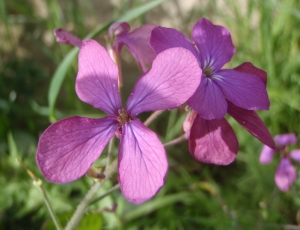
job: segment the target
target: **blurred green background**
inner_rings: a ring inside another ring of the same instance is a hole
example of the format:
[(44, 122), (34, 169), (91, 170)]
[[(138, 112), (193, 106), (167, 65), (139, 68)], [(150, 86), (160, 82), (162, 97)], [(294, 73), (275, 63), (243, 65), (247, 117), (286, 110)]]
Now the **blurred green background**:
[[(66, 222), (92, 183), (93, 179), (84, 177), (75, 182), (63, 185), (53, 184), (45, 181), (35, 162), (35, 151), (40, 134), (55, 120), (74, 115), (94, 117), (102, 117), (103, 113), (80, 101), (75, 92), (74, 84), (77, 68), (77, 49), (56, 43), (53, 33), (54, 28), (61, 27), (83, 38), (89, 34), (105, 46), (108, 25), (114, 20), (125, 20), (130, 22), (132, 28), (148, 23), (177, 28), (190, 37), (194, 23), (204, 16), (216, 24), (224, 26), (230, 30), (237, 52), (227, 67), (234, 67), (248, 60), (268, 73), (268, 90), (271, 102), (270, 110), (259, 112), (273, 136), (282, 133), (293, 132), (298, 135), (300, 128), (300, 28), (300, 2), (296, 0), (180, 0), (158, 1), (128, 0), (91, 1), (77, 0), (70, 1), (48, 0), (0, 0), (1, 19), (0, 24), (0, 211), (0, 229), (54, 229), (42, 197), (25, 170), (15, 159), (19, 158), (42, 181), (54, 210), (62, 223)], [(243, 129), (233, 119), (228, 118), (236, 133), (240, 146), (237, 160), (229, 166), (223, 167), (202, 164), (196, 161), (189, 155), (187, 141), (167, 149), (170, 166), (165, 185), (153, 199), (139, 206), (134, 205), (126, 201), (118, 190), (92, 206), (78, 229), (219, 229), (299, 229), (300, 219), (300, 182), (299, 178), (287, 193), (279, 191), (274, 182), (274, 174), (279, 161), (278, 155), (270, 165), (260, 165), (258, 161), (262, 144)], [(183, 133), (181, 125), (187, 113), (183, 109), (166, 111), (149, 126), (156, 131), (164, 143), (177, 137)], [(131, 55), (126, 50), (123, 54), (123, 72), (125, 87), (124, 92), (130, 92), (133, 84), (141, 73)], [(102, 194), (118, 182), (116, 175), (111, 182), (106, 183), (98, 194)], [(106, 150), (96, 164), (102, 166), (105, 162)], [(108, 212), (115, 202), (118, 206), (114, 212)]]

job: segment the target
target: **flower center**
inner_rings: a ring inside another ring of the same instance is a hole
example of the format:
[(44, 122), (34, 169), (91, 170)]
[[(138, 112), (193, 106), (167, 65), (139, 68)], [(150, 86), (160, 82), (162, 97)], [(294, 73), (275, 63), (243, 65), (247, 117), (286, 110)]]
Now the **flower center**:
[(119, 109), (118, 112), (119, 115), (118, 118), (117, 118), (120, 124), (123, 125), (128, 122), (131, 122), (132, 120), (132, 119), (129, 114), (125, 109)]
[(205, 77), (209, 77), (209, 76), (212, 72), (212, 68), (208, 67), (206, 69), (205, 67), (204, 74), (207, 76)]

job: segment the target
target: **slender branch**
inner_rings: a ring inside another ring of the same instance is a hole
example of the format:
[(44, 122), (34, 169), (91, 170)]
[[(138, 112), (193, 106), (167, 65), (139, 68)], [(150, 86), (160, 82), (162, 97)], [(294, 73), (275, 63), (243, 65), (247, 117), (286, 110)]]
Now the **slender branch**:
[(158, 111), (153, 112), (149, 117), (144, 123), (145, 126), (147, 126), (160, 115), (163, 111), (162, 110), (158, 110)]
[(88, 207), (89, 203), (93, 196), (100, 188), (105, 181), (110, 178), (111, 175), (116, 171), (117, 165), (117, 160), (115, 160), (110, 166), (106, 168), (104, 173), (105, 177), (103, 180), (97, 181), (93, 184), (88, 192), (84, 198), (81, 202), (77, 207), (76, 210), (68, 223), (65, 229), (66, 230), (75, 230), (78, 225), (80, 222), (85, 212), (87, 207)]
[(185, 135), (184, 133), (183, 135), (175, 139), (174, 139), (171, 141), (164, 144), (163, 143), (164, 147), (167, 147), (175, 145), (185, 140), (186, 140)]
[(91, 205), (97, 202), (113, 192), (119, 189), (120, 187), (119, 183), (118, 185), (117, 183), (116, 185), (104, 193), (102, 194), (98, 197), (89, 202), (89, 205)]

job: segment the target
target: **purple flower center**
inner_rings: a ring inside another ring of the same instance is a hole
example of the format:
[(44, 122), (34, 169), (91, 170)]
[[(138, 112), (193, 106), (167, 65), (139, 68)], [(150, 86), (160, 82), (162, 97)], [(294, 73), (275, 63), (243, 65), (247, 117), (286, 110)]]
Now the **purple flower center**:
[(117, 119), (119, 121), (120, 125), (124, 125), (125, 123), (133, 121), (132, 120), (132, 119), (126, 109), (122, 108), (124, 109), (119, 109), (118, 112), (119, 115)]

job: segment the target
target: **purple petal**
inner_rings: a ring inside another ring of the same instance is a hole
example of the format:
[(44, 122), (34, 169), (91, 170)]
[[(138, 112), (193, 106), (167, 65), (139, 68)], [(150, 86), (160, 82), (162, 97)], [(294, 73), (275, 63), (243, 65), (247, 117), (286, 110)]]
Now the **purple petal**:
[(295, 149), (297, 150), (292, 150), (290, 153), (290, 157), (299, 163), (300, 163), (300, 149)]
[(202, 71), (198, 65), (196, 58), (192, 54), (191, 52), (183, 48), (171, 48), (159, 54), (153, 62), (152, 67), (144, 76), (140, 77), (133, 90), (133, 92), (129, 98), (127, 104), (127, 110), (133, 117), (142, 112), (147, 111), (171, 109), (179, 106), (186, 102), (194, 93), (200, 82), (200, 78)]
[(230, 115), (240, 124), (251, 134), (263, 143), (271, 148), (275, 149), (276, 148), (275, 143), (268, 129), (264, 123), (256, 113), (255, 111), (249, 110), (244, 109), (236, 106), (230, 102), (228, 100), (228, 114)]
[(54, 30), (54, 34), (56, 38), (56, 41), (59, 43), (75, 46), (79, 47), (79, 49), (82, 45), (82, 39), (79, 38), (75, 36), (69, 32), (63, 29), (59, 28), (55, 28)]
[(297, 173), (294, 167), (288, 158), (282, 158), (278, 167), (275, 174), (275, 180), (276, 184), (280, 190), (284, 191), (288, 191), (290, 186), (292, 185), (295, 180), (297, 176)]
[(251, 63), (250, 62), (246, 62), (234, 68), (234, 70), (241, 72), (252, 74), (258, 77), (263, 81), (266, 86), (267, 82), (267, 73), (264, 71), (256, 67)]
[(212, 77), (222, 90), (227, 99), (237, 106), (245, 109), (252, 110), (265, 110), (269, 109), (270, 102), (268, 96), (265, 85), (260, 78), (254, 75), (246, 73), (239, 72), (234, 70), (230, 70), (221, 70), (213, 75)]
[(273, 156), (276, 151), (277, 150), (273, 149), (266, 145), (265, 144), (260, 155), (260, 159), (259, 160), (261, 164), (266, 164), (270, 163), (273, 159)]
[(130, 28), (130, 25), (126, 22), (117, 22), (113, 23), (110, 27), (109, 26), (108, 33), (111, 38), (125, 35), (129, 32)]
[(284, 134), (276, 135), (274, 138), (275, 142), (282, 146), (291, 145), (295, 145), (297, 142), (297, 136), (293, 133), (287, 133), (289, 134)]
[(146, 24), (142, 26), (137, 28), (131, 32), (123, 36), (121, 36), (115, 40), (115, 44), (119, 45), (118, 52), (120, 52), (122, 47), (122, 44), (124, 44), (132, 54), (139, 64), (144, 73), (145, 72), (146, 72), (148, 68), (147, 68), (146, 64), (151, 64), (155, 57), (155, 54), (153, 50), (150, 45), (150, 38), (151, 32), (156, 26), (157, 25), (150, 24)]
[(200, 57), (201, 67), (204, 69), (210, 67), (214, 72), (219, 70), (224, 64), (230, 61), (233, 56), (235, 52), (235, 48), (232, 42), (230, 32), (225, 28), (221, 26), (217, 26), (212, 24), (209, 20), (203, 18), (196, 23), (193, 29), (192, 36), (200, 52)]
[(72, 117), (58, 121), (47, 128), (41, 136), (39, 141), (36, 158), (39, 167), (47, 180), (58, 183), (66, 183), (77, 179), (84, 175), (100, 155), (103, 150), (118, 128), (118, 123), (115, 117), (108, 117), (97, 119), (92, 119), (81, 117)]
[(121, 190), (126, 199), (136, 204), (144, 202), (154, 196), (163, 185), (168, 166), (165, 151), (163, 146), (155, 133), (142, 124), (140, 120), (136, 119), (131, 122), (124, 124), (122, 132), (122, 139), (120, 145), (118, 162), (119, 160), (119, 179)]
[(110, 115), (114, 115), (118, 116), (118, 110), (122, 108), (122, 106), (119, 92), (118, 91), (118, 68), (112, 60), (106, 50), (99, 44), (93, 40), (84, 40), (81, 48), (79, 53), (78, 68), (78, 72), (76, 82), (76, 91), (79, 98), (83, 101), (90, 104), (96, 108), (98, 108)]
[(158, 54), (170, 48), (179, 47), (185, 48), (191, 51), (198, 60), (199, 58), (199, 53), (195, 47), (189, 39), (183, 34), (175, 29), (162, 27), (159, 26), (152, 30), (150, 41), (151, 46), (155, 52), (157, 54)]
[(234, 133), (234, 132), (228, 122), (224, 118), (220, 120), (206, 120), (202, 119), (199, 115), (197, 115), (192, 126), (190, 136), (189, 145), (189, 149), (194, 158), (201, 162), (206, 163), (220, 165), (227, 165), (231, 163), (235, 158), (238, 151), (238, 142)]
[(188, 101), (189, 106), (193, 109), (203, 118), (209, 120), (215, 119), (219, 119), (223, 118), (226, 114), (227, 110), (227, 103), (225, 99), (222, 91), (218, 85), (213, 81), (202, 75), (201, 83), (200, 84), (195, 93)]

